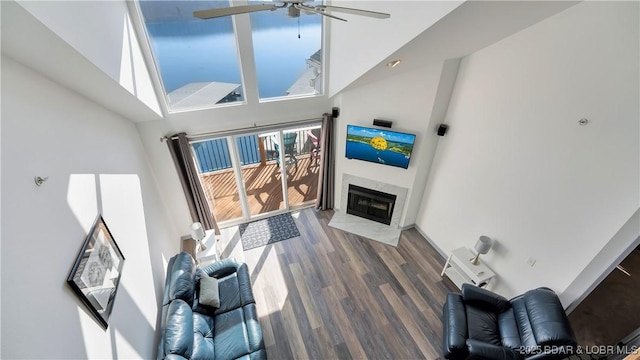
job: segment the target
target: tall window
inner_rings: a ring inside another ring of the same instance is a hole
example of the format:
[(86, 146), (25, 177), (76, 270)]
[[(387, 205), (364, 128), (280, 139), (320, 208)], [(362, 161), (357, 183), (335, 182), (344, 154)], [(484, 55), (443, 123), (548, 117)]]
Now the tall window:
[[(287, 97), (317, 95), (322, 94), (322, 15), (301, 13), (293, 18), (286, 8), (203, 20), (193, 17), (193, 11), (215, 8), (224, 8), (236, 5), (233, 1), (215, 1), (146, 0), (137, 2), (170, 111), (196, 109), (237, 102), (254, 101), (259, 99), (248, 99), (244, 89), (250, 87), (258, 90), (260, 100)], [(253, 58), (240, 58), (238, 47), (253, 42)], [(257, 83), (243, 84), (243, 79), (252, 77), (243, 77), (243, 70), (256, 69)], [(234, 18), (239, 16), (250, 17), (250, 22), (239, 22), (234, 25)], [(249, 1), (249, 5), (266, 3), (262, 1)], [(306, 4), (322, 4), (317, 1)]]
[[(289, 96), (310, 95), (316, 95), (322, 93), (322, 20), (321, 15), (300, 12), (299, 17), (290, 17), (287, 9), (279, 9), (275, 11), (251, 13), (251, 21), (255, 63), (258, 80), (259, 99)], [(305, 5), (321, 5), (322, 1), (306, 2)], [(249, 1), (249, 4), (260, 4), (260, 1)]]

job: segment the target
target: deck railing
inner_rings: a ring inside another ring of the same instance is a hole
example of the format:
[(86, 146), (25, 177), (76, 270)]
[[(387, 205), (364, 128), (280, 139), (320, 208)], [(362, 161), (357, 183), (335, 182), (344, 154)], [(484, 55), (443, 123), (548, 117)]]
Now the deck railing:
[[(276, 143), (277, 133), (270, 133), (262, 136), (256, 135), (240, 136), (235, 138), (237, 143), (240, 161), (242, 166), (260, 163), (266, 164), (269, 161), (274, 161), (279, 157)], [(192, 147), (201, 173), (217, 171), (231, 168), (231, 159), (228, 145), (227, 138), (218, 138), (202, 142), (193, 143)], [(319, 138), (320, 127), (293, 131), (297, 134), (294, 153), (297, 155), (302, 155), (309, 154), (314, 147), (314, 137)]]

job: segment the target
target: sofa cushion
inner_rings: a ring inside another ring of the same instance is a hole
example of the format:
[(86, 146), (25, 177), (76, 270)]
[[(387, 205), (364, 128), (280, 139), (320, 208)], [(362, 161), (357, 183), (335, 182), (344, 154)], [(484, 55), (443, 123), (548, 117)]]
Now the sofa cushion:
[(223, 313), (230, 310), (236, 309), (241, 307), (242, 305), (240, 294), (240, 290), (238, 282), (238, 278), (237, 273), (234, 273), (218, 279), (218, 285), (220, 296), (220, 307), (214, 312), (217, 314)]
[(209, 316), (194, 312), (193, 314), (194, 334), (193, 333), (194, 341), (194, 345), (192, 359), (210, 359), (214, 358), (215, 351), (213, 335), (214, 337), (214, 317)]
[(533, 351), (530, 349), (535, 349), (537, 345), (536, 340), (534, 336), (529, 319), (529, 315), (523, 298), (524, 297), (520, 296), (511, 300), (512, 308), (514, 312), (514, 317), (517, 323), (522, 346), (529, 351)]
[(245, 325), (243, 308), (238, 308), (215, 316), (214, 339), (215, 355), (215, 359), (234, 359), (250, 353), (247, 330)]
[(198, 299), (199, 303), (203, 305), (219, 308), (220, 306), (220, 298), (219, 293), (218, 282), (216, 278), (210, 277), (201, 277), (199, 287), (200, 289)]
[(193, 328), (193, 313), (190, 306), (184, 301), (178, 299), (171, 302), (168, 306), (166, 324), (166, 328), (163, 341), (165, 354), (173, 354), (181, 356), (187, 359), (191, 357), (193, 350), (193, 343), (194, 339)]
[(513, 308), (508, 308), (505, 312), (498, 314), (498, 321), (500, 334), (502, 345), (514, 349), (519, 349), (522, 345), (519, 332), (519, 328), (517, 323), (515, 319), (515, 314)]

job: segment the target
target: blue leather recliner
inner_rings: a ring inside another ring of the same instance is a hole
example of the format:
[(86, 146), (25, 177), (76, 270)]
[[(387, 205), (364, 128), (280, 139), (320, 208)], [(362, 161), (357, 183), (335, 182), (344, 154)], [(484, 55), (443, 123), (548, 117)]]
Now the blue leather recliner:
[[(157, 359), (210, 359), (223, 360), (234, 359), (261, 360), (267, 358), (261, 329), (258, 319), (247, 264), (237, 262), (233, 259), (225, 259), (200, 268), (196, 266), (191, 256), (185, 251), (170, 259), (165, 286), (160, 329), (160, 337)], [(218, 279), (220, 307), (214, 308), (199, 304), (199, 279), (204, 276), (212, 276)]]

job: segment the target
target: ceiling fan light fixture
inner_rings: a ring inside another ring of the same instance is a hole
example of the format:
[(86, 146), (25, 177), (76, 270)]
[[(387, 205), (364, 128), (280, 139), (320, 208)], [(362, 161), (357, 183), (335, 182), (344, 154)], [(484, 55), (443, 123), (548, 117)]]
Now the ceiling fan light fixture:
[(388, 68), (394, 68), (400, 64), (402, 60), (398, 59), (396, 60), (391, 61), (386, 64)]

